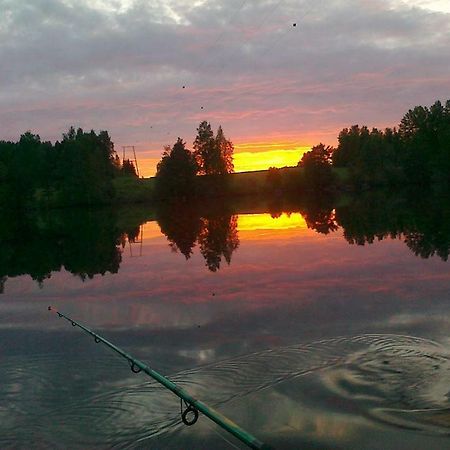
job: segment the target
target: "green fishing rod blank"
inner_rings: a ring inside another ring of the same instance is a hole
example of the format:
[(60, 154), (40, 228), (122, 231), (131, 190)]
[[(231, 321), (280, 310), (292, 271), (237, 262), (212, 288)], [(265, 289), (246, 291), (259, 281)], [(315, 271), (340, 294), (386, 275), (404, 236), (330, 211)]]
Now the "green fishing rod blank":
[[(250, 448), (258, 450), (270, 450), (271, 448), (246, 431), (222, 414), (199, 400), (194, 398), (186, 391), (174, 383), (166, 377), (162, 375), (131, 355), (83, 325), (67, 316), (50, 306), (49, 305), (48, 310), (54, 312), (61, 318), (68, 320), (74, 327), (78, 327), (93, 337), (96, 343), (102, 343), (123, 357), (129, 362), (131, 370), (135, 373), (144, 372), (173, 393), (180, 398), (182, 409), (181, 415), (183, 423), (189, 426), (195, 424), (198, 418), (200, 412), (202, 413), (222, 428), (234, 436)], [(185, 407), (183, 412), (183, 402)]]

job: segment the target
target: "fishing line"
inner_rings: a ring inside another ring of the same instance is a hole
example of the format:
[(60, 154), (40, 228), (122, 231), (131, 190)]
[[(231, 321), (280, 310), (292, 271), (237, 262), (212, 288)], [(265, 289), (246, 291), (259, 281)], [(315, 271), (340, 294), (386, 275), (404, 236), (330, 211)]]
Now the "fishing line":
[(217, 435), (224, 441), (228, 444), (235, 449), (240, 450), (240, 448), (234, 443), (229, 440), (219, 432), (216, 428), (217, 427), (213, 427), (211, 423), (208, 422), (207, 424), (208, 428), (214, 432)]

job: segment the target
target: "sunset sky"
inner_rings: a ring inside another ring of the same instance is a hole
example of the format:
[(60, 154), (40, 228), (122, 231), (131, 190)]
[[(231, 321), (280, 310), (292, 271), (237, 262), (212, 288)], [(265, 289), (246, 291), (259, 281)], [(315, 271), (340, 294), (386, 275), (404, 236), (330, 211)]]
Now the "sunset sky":
[(221, 124), (226, 135), (236, 146), (236, 170), (252, 170), (295, 164), (306, 149), (319, 142), (334, 145), (340, 129), (356, 123), (382, 128), (396, 125), (407, 110), (418, 104), (429, 105), (438, 99), (444, 101), (450, 97), (450, 64), (447, 57), (450, 44), (450, 1), (443, 0), (136, 0), (0, 0), (0, 139), (15, 140), (27, 129), (40, 134), (42, 139), (56, 141), (70, 126), (109, 131), (118, 151), (125, 145), (135, 145), (141, 172), (145, 176), (153, 175), (164, 144), (173, 144), (179, 135), (191, 147), (199, 121), (208, 120), (215, 130)]

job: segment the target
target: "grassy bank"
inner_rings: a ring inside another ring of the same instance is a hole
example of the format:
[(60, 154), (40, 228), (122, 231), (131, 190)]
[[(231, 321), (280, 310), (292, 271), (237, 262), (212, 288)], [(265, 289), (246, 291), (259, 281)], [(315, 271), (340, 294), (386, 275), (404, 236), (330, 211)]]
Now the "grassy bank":
[[(235, 173), (224, 176), (223, 190), (221, 187), (219, 195), (235, 197), (256, 195), (263, 194), (280, 196), (288, 192), (304, 190), (303, 185), (304, 169), (299, 167), (286, 167), (277, 170), (276, 180), (270, 178), (269, 170)], [(116, 192), (116, 203), (120, 204), (131, 203), (147, 203), (153, 200), (155, 188), (155, 177), (147, 178), (119, 177), (114, 180), (114, 185)], [(211, 196), (208, 192), (211, 185), (211, 178), (207, 176), (198, 176), (196, 189), (206, 197)], [(348, 174), (347, 169), (337, 168), (333, 168), (332, 171), (335, 177), (337, 187), (344, 187), (348, 178)], [(217, 196), (217, 188), (212, 196)]]
[(134, 203), (147, 203), (153, 200), (155, 182), (155, 178), (139, 178), (122, 176), (124, 177), (118, 177), (113, 180), (114, 189), (116, 194), (115, 199), (115, 203), (119, 204)]

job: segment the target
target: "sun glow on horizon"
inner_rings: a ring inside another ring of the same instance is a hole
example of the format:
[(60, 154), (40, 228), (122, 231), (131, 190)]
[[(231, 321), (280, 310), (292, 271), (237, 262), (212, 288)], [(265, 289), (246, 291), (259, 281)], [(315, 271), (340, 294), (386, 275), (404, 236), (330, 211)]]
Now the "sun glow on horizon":
[(310, 149), (310, 147), (299, 147), (295, 149), (283, 150), (272, 150), (253, 152), (236, 152), (234, 155), (234, 166), (235, 172), (241, 172), (262, 170), (266, 170), (272, 167), (280, 168), (288, 166), (296, 166), (304, 153)]
[[(284, 141), (285, 142), (273, 141), (275, 142), (266, 141), (262, 142), (245, 142), (233, 145), (235, 149), (234, 156), (234, 168), (235, 172), (242, 172), (264, 170), (274, 167), (280, 168), (288, 166), (296, 166), (305, 152), (310, 150), (311, 146), (301, 146), (296, 143)], [(145, 177), (153, 177), (156, 173), (156, 168), (160, 158), (149, 156), (140, 157), (138, 161), (140, 174)], [(146, 155), (153, 153), (153, 151), (144, 151), (143, 154)]]
[(294, 142), (290, 141), (266, 141), (264, 142), (245, 142), (235, 145), (234, 162), (235, 172), (266, 170), (271, 167), (275, 167), (279, 168), (289, 166), (296, 166), (305, 152), (310, 150), (310, 146), (302, 146), (298, 145), (298, 141)]

